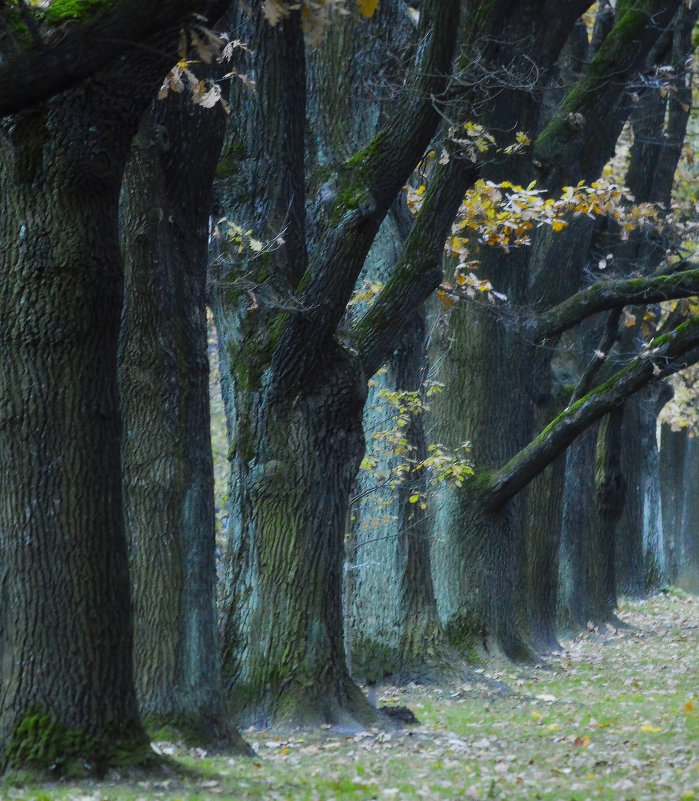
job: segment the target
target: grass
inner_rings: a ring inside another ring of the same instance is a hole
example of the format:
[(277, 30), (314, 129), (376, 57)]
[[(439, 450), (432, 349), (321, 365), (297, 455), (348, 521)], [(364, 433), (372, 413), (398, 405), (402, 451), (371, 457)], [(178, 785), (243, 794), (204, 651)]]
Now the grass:
[[(344, 737), (330, 730), (311, 733), (246, 732), (259, 757), (249, 759), (218, 757), (161, 743), (160, 747), (193, 772), (193, 779), (179, 777), (128, 783), (114, 779), (108, 782), (0, 788), (1, 799), (106, 801), (169, 800), (202, 801), (218, 798), (311, 801), (362, 801), (372, 799), (500, 799), (504, 801), (585, 801), (589, 799), (655, 801), (699, 799), (699, 598), (680, 594), (669, 594), (623, 605), (619, 615), (631, 628), (590, 632), (565, 643), (565, 652), (550, 658), (545, 666), (521, 668), (497, 662), (488, 663), (452, 686), (439, 688), (384, 688), (384, 702), (410, 705), (422, 722), (419, 727), (396, 732), (374, 730)], [(495, 679), (511, 688), (505, 695), (486, 679)]]

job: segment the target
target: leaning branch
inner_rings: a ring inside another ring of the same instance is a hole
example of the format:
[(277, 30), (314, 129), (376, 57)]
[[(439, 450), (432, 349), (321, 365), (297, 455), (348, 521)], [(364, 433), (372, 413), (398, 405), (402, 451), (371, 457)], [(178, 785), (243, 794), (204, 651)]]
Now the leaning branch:
[[(618, 113), (618, 104), (634, 71), (642, 67), (648, 54), (658, 37), (669, 24), (682, 0), (629, 0), (582, 76), (568, 93), (554, 116), (537, 138), (534, 147), (533, 158), (547, 187), (557, 187), (582, 177), (592, 177), (598, 175), (617, 139), (625, 116)], [(590, 167), (583, 175), (578, 175), (580, 162)]]
[(540, 435), (523, 449), (502, 468), (489, 476), (484, 488), (486, 506), (493, 510), (501, 507), (523, 489), (593, 423), (623, 403), (626, 398), (637, 392), (651, 382), (678, 372), (696, 361), (699, 347), (699, 316), (695, 316), (680, 325), (671, 332), (653, 340), (650, 347), (623, 369), (568, 408), (545, 428)]
[(534, 334), (537, 340), (544, 341), (562, 333), (593, 314), (629, 305), (641, 305), (695, 296), (699, 294), (699, 268), (666, 275), (658, 275), (647, 278), (637, 278), (607, 281), (600, 281), (576, 293), (561, 303), (538, 315), (533, 322)]
[(412, 79), (402, 94), (403, 99), (390, 119), (368, 146), (346, 162), (338, 172), (334, 206), (331, 214), (332, 224), (327, 226), (314, 251), (314, 255), (300, 283), (299, 302), (309, 312), (287, 318), (272, 364), (273, 373), (278, 376), (296, 376), (296, 381), (303, 382), (307, 371), (316, 363), (319, 353), (334, 333), (344, 313), (365, 260), (385, 215), (422, 156), (440, 121), (438, 98), (445, 90), (453, 60), (459, 22), (460, 0), (427, 0), (422, 7), (419, 35), (423, 45)]
[(440, 165), (432, 179), (419, 215), (387, 283), (377, 300), (355, 326), (355, 346), (359, 352), (366, 375), (372, 376), (390, 356), (400, 342), (416, 311), (441, 282), (444, 245), (466, 191), (478, 176), (477, 164), (458, 158), (452, 158), (447, 165)]

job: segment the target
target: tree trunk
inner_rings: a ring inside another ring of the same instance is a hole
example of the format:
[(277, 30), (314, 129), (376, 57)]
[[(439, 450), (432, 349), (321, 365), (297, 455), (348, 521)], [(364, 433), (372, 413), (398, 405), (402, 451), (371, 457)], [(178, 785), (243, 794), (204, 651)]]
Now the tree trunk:
[(699, 449), (696, 445), (697, 440), (689, 435), (687, 429), (673, 431), (666, 425), (662, 425), (659, 461), (667, 582), (690, 592), (699, 592), (699, 495), (695, 478), (699, 469)]
[(691, 478), (688, 474), (686, 466), (689, 438), (686, 430), (672, 431), (666, 424), (661, 429), (659, 464), (662, 510), (662, 520), (665, 540), (665, 560), (668, 581), (672, 584), (677, 584), (680, 578), (683, 556), (683, 534), (685, 530), (684, 509), (685, 485)]
[(210, 428), (206, 309), (206, 277), (212, 181), (226, 121), (222, 110), (195, 107), (189, 98), (171, 95), (148, 112), (134, 141), (123, 192), (123, 240), (126, 286), (120, 345), (120, 381), (124, 421), (123, 466), (125, 504), (134, 610), (135, 674), (140, 710), (150, 728), (173, 727), (186, 739), (207, 742), (237, 738), (224, 722), (215, 601), (215, 522)]
[(1, 766), (98, 772), (113, 764), (143, 761), (150, 751), (139, 721), (132, 677), (132, 636), (127, 556), (122, 507), (119, 400), (117, 386), (117, 344), (122, 297), (122, 274), (117, 225), (119, 189), (124, 164), (140, 111), (137, 100), (92, 82), (43, 106), (4, 121), (0, 150), (0, 177), (5, 204), (0, 226), (2, 268), (0, 272), (0, 447), (5, 461), (0, 480), (0, 564), (2, 568), (2, 697), (0, 721)]
[[(367, 434), (367, 458), (376, 464), (357, 481), (357, 493), (361, 498), (353, 525), (350, 562), (347, 566), (350, 610), (350, 648), (352, 673), (373, 682), (391, 674), (393, 682), (434, 679), (450, 667), (452, 659), (438, 615), (431, 574), (429, 509), (422, 509), (429, 495), (426, 469), (412, 470), (396, 485), (395, 466), (407, 462), (421, 462), (427, 455), (422, 413), (410, 414), (406, 426), (396, 431), (395, 410), (381, 403), (376, 387), (415, 393), (424, 398), (424, 319), (420, 316), (392, 360), (385, 375), (376, 377), (365, 410), (365, 430)], [(380, 443), (373, 447), (372, 435), (393, 428), (407, 443), (408, 453), (396, 457), (389, 446), (389, 454), (383, 453)]]
[(529, 637), (535, 649), (540, 652), (556, 650), (560, 647), (557, 639), (558, 579), (559, 556), (564, 484), (565, 455), (557, 459), (545, 472), (534, 481), (527, 494), (527, 506), (525, 516), (525, 536), (526, 558), (525, 574), (526, 582), (524, 602), (527, 608)]
[[(604, 593), (610, 605), (615, 606), (619, 566), (623, 565), (627, 568), (625, 575), (626, 586), (631, 590), (637, 577), (642, 578), (643, 555), (642, 548), (635, 548), (640, 543), (642, 547), (640, 520), (625, 541), (620, 542), (618, 522), (625, 507), (626, 479), (621, 464), (621, 440), (626, 404), (617, 408), (603, 419), (598, 429), (596, 446), (594, 478), (598, 536), (600, 542), (606, 544), (612, 553), (609, 559), (602, 563), (602, 576)], [(643, 591), (641, 582), (637, 592)]]
[(699, 518), (699, 482), (695, 479), (699, 473), (699, 449), (696, 438), (689, 438), (687, 444), (686, 473), (683, 507), (684, 507), (681, 557), (678, 584), (689, 592), (699, 593), (699, 526), (697, 522)]
[[(509, 358), (516, 334), (504, 326), (482, 305), (469, 302), (453, 308), (445, 334), (450, 343), (441, 356), (437, 378), (447, 388), (433, 399), (432, 408), (436, 440), (448, 448), (458, 448), (463, 442), (470, 442), (477, 474), (461, 488), (445, 486), (435, 495), (433, 546), (434, 581), (440, 615), (450, 641), (466, 651), (484, 644), (487, 649), (498, 647), (512, 658), (530, 655), (514, 617), (523, 560), (523, 519), (520, 498), (493, 512), (486, 510), (479, 487), (478, 472), (487, 473), (489, 467), (504, 463), (525, 444), (518, 438), (525, 429), (522, 418), (526, 404), (503, 396), (503, 388), (522, 386), (524, 365)], [(496, 359), (485, 360), (484, 353), (498, 354)]]
[(565, 483), (560, 564), (560, 618), (564, 627), (584, 627), (589, 623), (598, 625), (614, 618), (615, 598), (610, 597), (613, 592), (613, 577), (614, 553), (613, 542), (609, 538), (609, 530), (600, 529), (595, 506), (595, 490), (593, 478), (595, 470), (595, 453), (598, 426), (592, 426), (571, 446), (566, 455)]
[[(344, 536), (350, 491), (364, 451), (361, 415), (367, 385), (357, 378), (357, 364), (339, 345), (332, 361), (320, 372), (316, 383), (291, 397), (274, 397), (273, 393), (236, 391), (234, 410), (237, 434), (231, 493), (237, 500), (231, 520), (231, 538), (227, 569), (227, 586), (230, 590), (223, 613), (223, 672), (233, 711), (244, 721), (264, 725), (272, 721), (288, 723), (366, 724), (374, 715), (360, 690), (352, 683), (345, 664), (341, 591)], [(220, 313), (217, 327), (224, 350), (228, 332)]]
[(617, 526), (616, 555), (616, 579), (618, 592), (625, 595), (639, 597), (662, 583), (666, 570), (658, 479), (657, 418), (660, 406), (658, 388), (654, 386), (625, 401), (624, 421), (619, 444), (622, 471), (626, 486), (626, 496)]

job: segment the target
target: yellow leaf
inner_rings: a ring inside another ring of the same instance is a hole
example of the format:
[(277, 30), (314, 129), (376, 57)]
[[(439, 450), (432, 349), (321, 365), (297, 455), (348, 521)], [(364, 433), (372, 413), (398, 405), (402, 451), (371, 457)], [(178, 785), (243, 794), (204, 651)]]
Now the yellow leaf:
[(552, 222), (552, 227), (555, 232), (558, 232), (562, 230), (567, 227), (567, 223), (563, 220), (559, 219), (554, 219)]
[(696, 707), (694, 703), (690, 701), (688, 701), (684, 704), (683, 709), (685, 712), (689, 712), (694, 711)]
[(440, 301), (444, 307), (448, 309), (455, 305), (455, 299), (446, 292), (442, 290), (437, 290), (437, 296)]
[(662, 731), (662, 727), (657, 727), (649, 724), (645, 724), (640, 726), (640, 730), (647, 733), (658, 733)]
[(364, 16), (370, 19), (374, 14), (378, 6), (379, 0), (356, 0), (359, 12)]

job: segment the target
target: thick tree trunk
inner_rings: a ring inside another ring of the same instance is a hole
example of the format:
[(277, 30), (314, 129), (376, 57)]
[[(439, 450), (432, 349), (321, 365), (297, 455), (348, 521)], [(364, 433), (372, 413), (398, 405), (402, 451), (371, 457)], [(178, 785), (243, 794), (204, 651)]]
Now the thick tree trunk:
[(689, 438), (686, 430), (672, 431), (666, 424), (661, 429), (659, 464), (662, 510), (662, 520), (665, 539), (665, 560), (668, 581), (672, 584), (678, 583), (683, 559), (682, 535), (685, 529), (684, 510), (685, 483), (692, 478), (687, 475), (686, 461)]
[[(477, 473), (506, 463), (529, 439), (536, 428), (541, 381), (546, 381), (547, 353), (540, 353), (514, 331), (505, 314), (476, 302), (466, 302), (449, 315), (449, 350), (440, 361), (439, 379), (447, 388), (433, 405), (438, 439), (449, 446), (471, 441)], [(509, 656), (531, 656), (525, 640), (526, 614), (515, 620), (515, 609), (526, 594), (524, 567), (528, 559), (540, 569), (551, 563), (551, 552), (545, 553), (548, 537), (538, 528), (525, 552), (525, 505), (521, 498), (490, 512), (476, 483), (468, 483), (458, 497), (440, 499), (435, 520), (434, 559), (438, 604), (447, 630), (460, 641), (492, 637)], [(514, 305), (536, 306), (569, 291), (566, 280), (578, 274), (580, 237), (588, 234), (584, 222), (571, 227), (566, 237), (538, 236), (533, 249), (515, 248), (507, 256), (493, 248), (480, 248), (479, 276), (486, 279)], [(503, 44), (501, 58), (511, 65), (537, 64), (536, 86), (544, 87), (580, 12), (572, 3), (562, 14), (556, 10), (555, 24), (542, 24), (552, 8), (543, 2), (521, 10), (497, 36)], [(506, 148), (511, 130), (522, 129), (535, 136), (540, 128), (542, 109), (534, 85), (523, 90), (521, 86), (502, 87), (485, 103), (480, 122), (494, 132)], [(538, 170), (528, 155), (518, 155), (483, 167), (483, 178), (528, 185)], [(545, 187), (554, 194), (561, 188), (553, 183)], [(551, 570), (549, 585), (554, 583)]]
[(526, 580), (524, 602), (527, 608), (529, 637), (536, 650), (541, 652), (555, 650), (560, 647), (557, 639), (558, 573), (564, 485), (565, 455), (557, 459), (546, 471), (533, 482), (527, 494), (527, 504), (525, 520), (525, 539), (526, 555), (525, 576)]
[(631, 531), (631, 535), (621, 543), (618, 523), (623, 511), (626, 491), (626, 479), (621, 466), (621, 445), (622, 427), (625, 416), (625, 406), (621, 406), (605, 417), (600, 424), (597, 435), (594, 478), (598, 538), (613, 552), (607, 562), (602, 564), (602, 577), (605, 596), (610, 604), (615, 604), (619, 567), (623, 564), (625, 568), (624, 583), (632, 592), (637, 576), (641, 581), (636, 593), (642, 593), (642, 575), (643, 558), (640, 521)]
[[(381, 389), (424, 394), (424, 320), (420, 316), (389, 364), (387, 372), (373, 380), (364, 416), (367, 439), (367, 457), (374, 464), (357, 482), (358, 503), (350, 542), (348, 566), (349, 644), (353, 674), (373, 682), (392, 674), (392, 681), (429, 680), (448, 670), (452, 661), (438, 614), (431, 573), (429, 508), (422, 509), (429, 496), (426, 470), (410, 471), (397, 485), (394, 470), (397, 464), (423, 461), (427, 453), (422, 413), (410, 415), (408, 424), (398, 432), (391, 408), (382, 403), (377, 393)], [(391, 429), (406, 440), (408, 452), (401, 456), (383, 453), (380, 442), (374, 445), (372, 435)]]
[[(270, 397), (271, 393), (237, 391), (233, 410), (230, 391), (227, 395), (229, 418), (236, 419), (236, 440), (231, 492), (237, 501), (232, 513), (226, 585), (230, 589), (223, 615), (223, 671), (233, 710), (242, 721), (264, 725), (272, 721), (287, 723), (365, 724), (374, 716), (363, 695), (351, 680), (345, 664), (342, 605), (343, 542), (351, 487), (364, 452), (361, 411), (366, 393), (366, 383), (357, 379), (357, 364), (339, 345), (334, 358), (319, 374), (317, 384), (291, 397)], [(217, 325), (221, 344), (225, 351), (228, 331), (220, 313)]]
[(212, 741), (236, 738), (224, 721), (215, 602), (215, 524), (209, 408), (206, 307), (206, 278), (211, 188), (225, 122), (222, 110), (196, 108), (189, 98), (173, 95), (148, 112), (134, 141), (123, 193), (123, 240), (126, 287), (120, 346), (120, 380), (124, 421), (123, 464), (125, 504), (134, 609), (135, 665), (136, 685), (141, 713), (150, 727), (174, 726), (187, 740)]
[(617, 444), (626, 491), (625, 501), (620, 510), (616, 536), (616, 573), (617, 589), (620, 594), (639, 597), (662, 583), (666, 572), (664, 538), (660, 507), (661, 503), (658, 472), (657, 419), (660, 407), (658, 387), (653, 386), (626, 401), (620, 440)]
[(139, 721), (132, 677), (132, 639), (128, 568), (122, 509), (119, 402), (117, 384), (117, 344), (122, 297), (122, 275), (117, 226), (119, 188), (123, 166), (140, 112), (137, 101), (90, 83), (44, 106), (4, 121), (0, 148), (3, 214), (0, 220), (0, 448), (4, 461), (0, 482), (0, 523), (2, 696), (0, 707), (1, 766), (32, 766), (40, 769), (100, 771), (121, 761), (143, 761), (150, 751)]
[[(493, 512), (486, 510), (477, 475), (461, 488), (444, 486), (434, 499), (433, 557), (435, 589), (440, 615), (450, 641), (468, 652), (473, 646), (498, 647), (512, 658), (530, 655), (514, 617), (523, 561), (523, 519), (520, 498)], [(477, 470), (487, 472), (488, 467), (504, 463), (526, 443), (518, 438), (525, 429), (522, 418), (527, 403), (507, 397), (502, 388), (522, 386), (524, 365), (503, 355), (512, 353), (514, 333), (501, 325), (488, 309), (476, 303), (466, 303), (452, 310), (445, 336), (450, 342), (441, 357), (437, 379), (447, 387), (431, 401), (436, 440), (449, 448), (458, 448), (463, 442), (470, 442)], [(485, 360), (484, 353), (498, 353), (498, 359)]]
[(699, 593), (699, 526), (697, 522), (699, 518), (699, 483), (696, 478), (699, 473), (699, 448), (696, 438), (689, 438), (687, 442), (687, 453), (685, 465), (686, 475), (684, 487), (682, 545), (680, 554), (678, 582), (679, 586), (690, 592)]
[(699, 592), (699, 496), (696, 478), (699, 467), (699, 451), (697, 439), (689, 436), (687, 430), (673, 432), (665, 424), (662, 428), (660, 455), (660, 472), (667, 575), (669, 582), (691, 592)]
[(560, 620), (564, 627), (584, 627), (589, 623), (599, 625), (614, 618), (615, 599), (613, 592), (614, 543), (609, 538), (610, 530), (600, 528), (596, 511), (594, 479), (597, 426), (593, 426), (572, 445), (566, 455), (565, 483), (560, 564)]

